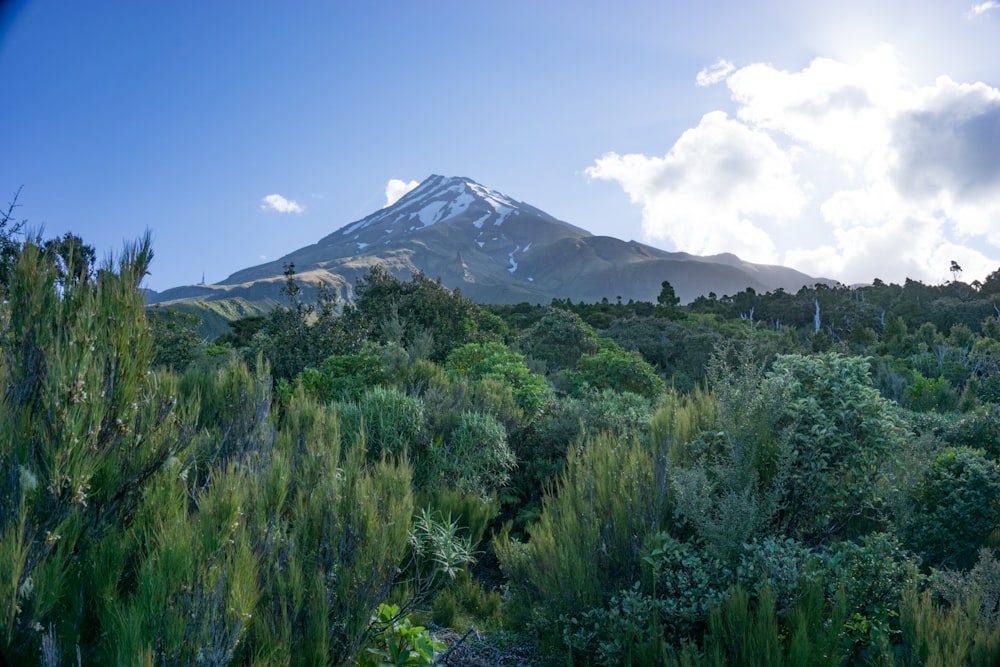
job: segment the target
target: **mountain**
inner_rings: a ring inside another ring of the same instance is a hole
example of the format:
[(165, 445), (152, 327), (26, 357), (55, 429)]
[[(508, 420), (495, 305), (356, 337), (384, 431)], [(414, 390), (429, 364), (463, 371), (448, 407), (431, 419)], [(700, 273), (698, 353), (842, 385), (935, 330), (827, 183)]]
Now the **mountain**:
[(664, 251), (641, 243), (592, 234), (525, 203), (488, 188), (468, 178), (433, 175), (393, 204), (343, 227), (325, 237), (278, 260), (240, 270), (217, 284), (184, 286), (149, 294), (149, 303), (183, 300), (213, 300), (240, 297), (250, 302), (279, 300), (286, 265), (294, 262), (296, 277), (307, 294), (323, 283), (337, 291), (342, 299), (351, 299), (355, 282), (377, 263), (405, 281), (418, 270), (476, 301), (489, 303), (550, 302), (554, 297), (591, 302), (616, 298), (655, 301), (664, 280), (670, 281), (682, 303), (712, 292), (720, 296), (740, 292), (749, 287), (761, 293), (781, 288), (789, 292), (822, 281), (786, 267), (748, 263), (729, 253), (706, 257)]

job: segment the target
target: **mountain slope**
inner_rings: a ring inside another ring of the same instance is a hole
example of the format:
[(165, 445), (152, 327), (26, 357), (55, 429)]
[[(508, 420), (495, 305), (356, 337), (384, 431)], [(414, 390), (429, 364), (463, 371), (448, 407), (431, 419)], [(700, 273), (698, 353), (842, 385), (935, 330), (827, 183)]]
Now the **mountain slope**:
[(352, 297), (355, 281), (377, 263), (404, 280), (418, 270), (477, 301), (498, 303), (549, 302), (553, 297), (587, 301), (616, 298), (655, 301), (663, 281), (668, 279), (683, 303), (707, 293), (733, 294), (749, 287), (762, 292), (782, 288), (791, 292), (818, 280), (786, 267), (751, 264), (729, 254), (706, 257), (667, 252), (637, 242), (597, 236), (466, 178), (433, 175), (392, 205), (345, 226), (312, 244), (271, 262), (243, 269), (217, 284), (180, 287), (149, 295), (151, 303), (183, 299), (211, 300), (238, 297), (253, 301), (279, 298), (285, 266), (294, 262), (296, 275), (307, 293), (324, 283), (348, 300)]

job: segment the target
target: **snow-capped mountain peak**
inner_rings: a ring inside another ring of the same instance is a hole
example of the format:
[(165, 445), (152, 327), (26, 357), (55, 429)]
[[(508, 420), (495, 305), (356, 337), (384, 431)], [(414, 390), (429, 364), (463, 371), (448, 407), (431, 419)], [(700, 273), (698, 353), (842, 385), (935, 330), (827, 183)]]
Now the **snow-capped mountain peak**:
[(393, 204), (341, 229), (336, 234), (342, 238), (357, 235), (360, 242), (371, 242), (360, 238), (361, 233), (377, 228), (394, 234), (411, 232), (444, 222), (467, 223), (479, 229), (501, 226), (509, 217), (519, 215), (525, 207), (535, 214), (540, 212), (499, 192), (490, 189), (469, 178), (432, 175)]
[(331, 286), (346, 300), (352, 298), (353, 286), (375, 264), (404, 279), (419, 271), (477, 300), (496, 303), (547, 302), (556, 297), (596, 301), (609, 295), (653, 301), (667, 279), (684, 301), (705, 293), (734, 294), (749, 285), (759, 292), (779, 287), (791, 291), (816, 280), (784, 267), (769, 267), (663, 251), (643, 244), (592, 234), (465, 177), (430, 176), (393, 204), (334, 231), (318, 241), (272, 261), (235, 272), (219, 284), (175, 288), (155, 297), (159, 301), (187, 298), (214, 299), (235, 297), (280, 300), (285, 270), (294, 264), (296, 276), (306, 284)]

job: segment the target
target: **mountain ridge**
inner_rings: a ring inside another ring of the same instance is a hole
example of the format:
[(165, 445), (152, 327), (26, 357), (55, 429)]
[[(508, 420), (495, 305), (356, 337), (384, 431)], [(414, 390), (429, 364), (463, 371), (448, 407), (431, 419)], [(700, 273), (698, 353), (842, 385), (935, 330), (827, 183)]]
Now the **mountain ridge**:
[(279, 298), (286, 265), (295, 264), (295, 275), (309, 298), (321, 284), (335, 291), (342, 300), (351, 300), (355, 281), (377, 264), (403, 280), (419, 271), (476, 301), (499, 303), (533, 302), (546, 304), (554, 298), (593, 301), (616, 297), (654, 302), (665, 279), (670, 282), (683, 303), (713, 292), (718, 295), (734, 294), (749, 287), (761, 293), (781, 288), (791, 292), (818, 282), (834, 284), (783, 266), (754, 264), (729, 253), (701, 257), (681, 252), (669, 252), (632, 240), (596, 235), (465, 177), (431, 175), (397, 201), (276, 260), (238, 270), (217, 284), (180, 286), (147, 296), (151, 304), (185, 299), (210, 300), (240, 297), (250, 301)]

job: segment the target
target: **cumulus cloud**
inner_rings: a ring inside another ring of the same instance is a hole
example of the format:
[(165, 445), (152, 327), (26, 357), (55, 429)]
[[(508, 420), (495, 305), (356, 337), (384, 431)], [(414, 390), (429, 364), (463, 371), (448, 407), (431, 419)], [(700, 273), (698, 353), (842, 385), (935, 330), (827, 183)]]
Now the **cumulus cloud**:
[(995, 9), (1000, 8), (1000, 3), (993, 0), (989, 0), (989, 1), (978, 4), (971, 7), (968, 16), (971, 20), (972, 19), (985, 14)]
[(400, 179), (390, 179), (387, 184), (385, 190), (386, 202), (384, 207), (392, 206), (395, 203), (407, 193), (416, 188), (420, 184), (414, 180), (407, 182)]
[(844, 159), (858, 159), (867, 156), (875, 146), (885, 143), (890, 111), (899, 106), (905, 93), (902, 71), (894, 50), (887, 45), (881, 45), (854, 63), (846, 63), (819, 57), (799, 73), (779, 70), (769, 65), (757, 64), (742, 68), (730, 76), (727, 83), (738, 106), (737, 118), (751, 125), (766, 130), (777, 131), (812, 148), (827, 152)]
[(710, 66), (703, 69), (696, 74), (696, 84), (703, 87), (715, 84), (725, 80), (735, 69), (734, 64), (727, 60), (721, 59)]
[[(724, 78), (736, 107), (734, 119), (721, 112), (706, 113), (697, 127), (685, 131), (664, 157), (604, 155), (587, 172), (590, 177), (616, 181), (642, 209), (644, 229), (649, 239), (669, 238), (679, 250), (700, 254), (729, 251), (753, 261), (779, 261), (805, 271), (851, 283), (880, 278), (902, 282), (907, 277), (934, 282), (946, 279), (952, 258), (964, 266), (966, 279), (982, 278), (1000, 264), (1000, 126), (1000, 90), (983, 83), (959, 83), (945, 76), (924, 87), (909, 81), (894, 49), (883, 43), (853, 63), (819, 57), (797, 72), (757, 63), (729, 72)], [(780, 220), (796, 220), (798, 225), (779, 225)]]
[(898, 189), (912, 196), (931, 197), (947, 192), (961, 199), (995, 198), (1000, 179), (1000, 91), (981, 83), (959, 84), (946, 77), (940, 77), (933, 86), (925, 87), (917, 91), (912, 105), (899, 114), (893, 123), (890, 159), (891, 175)]
[(293, 200), (289, 200), (279, 194), (271, 194), (262, 198), (260, 208), (263, 210), (270, 210), (282, 213), (291, 213), (300, 214), (304, 212), (305, 208)]
[(746, 259), (763, 262), (776, 262), (775, 247), (767, 232), (758, 224), (760, 220), (772, 221), (797, 215), (807, 199), (807, 193), (796, 177), (789, 153), (781, 149), (766, 133), (754, 130), (720, 112), (711, 112), (703, 117), (697, 127), (684, 132), (664, 157), (648, 157), (640, 154), (620, 155), (610, 152), (585, 171), (590, 178), (617, 181), (633, 201), (643, 207), (643, 227), (648, 238), (668, 238), (681, 250), (698, 254), (733, 252)]

